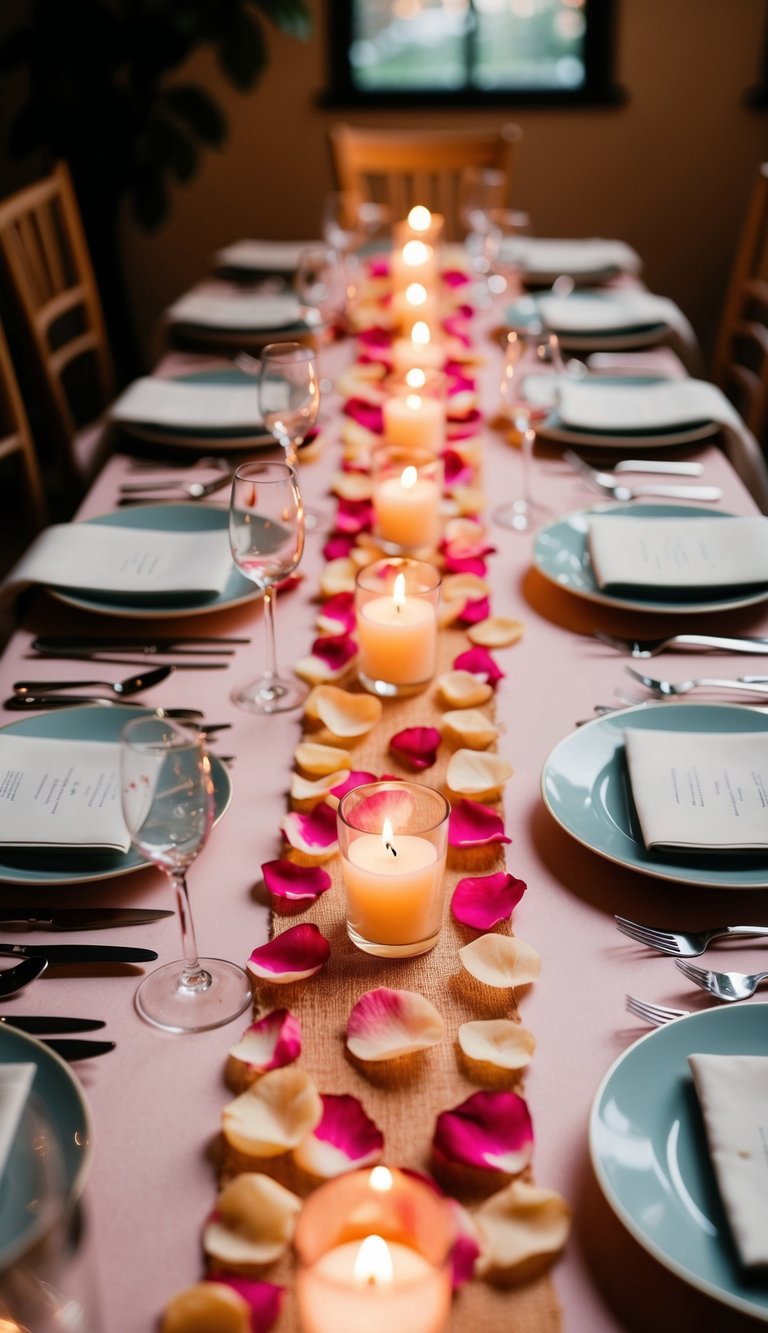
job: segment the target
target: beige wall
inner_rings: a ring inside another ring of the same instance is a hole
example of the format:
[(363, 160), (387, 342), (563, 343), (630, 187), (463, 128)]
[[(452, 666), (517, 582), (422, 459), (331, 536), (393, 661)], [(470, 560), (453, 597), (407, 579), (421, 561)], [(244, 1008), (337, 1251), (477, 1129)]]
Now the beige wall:
[[(351, 113), (346, 118), (362, 123), (460, 125), (470, 116), (493, 123), (514, 118), (524, 130), (514, 202), (529, 211), (538, 235), (603, 235), (624, 238), (642, 253), (648, 285), (676, 299), (708, 348), (755, 165), (768, 156), (768, 113), (747, 109), (743, 94), (757, 77), (766, 15), (766, 0), (618, 0), (617, 79), (629, 96), (619, 109), (571, 111), (523, 110), (519, 112)], [(241, 236), (300, 237), (317, 233), (323, 194), (332, 184), (326, 133), (333, 120), (346, 114), (317, 107), (324, 77), (326, 0), (311, 0), (316, 16), (316, 35), (307, 45), (270, 32), (270, 66), (256, 91), (246, 96), (232, 91), (208, 53), (198, 56), (182, 74), (204, 83), (223, 108), (231, 130), (222, 151), (206, 153), (195, 181), (175, 189), (173, 216), (156, 234), (144, 233), (125, 215), (123, 250), (141, 344), (147, 356), (155, 354), (157, 321), (164, 306), (207, 270), (213, 249)]]

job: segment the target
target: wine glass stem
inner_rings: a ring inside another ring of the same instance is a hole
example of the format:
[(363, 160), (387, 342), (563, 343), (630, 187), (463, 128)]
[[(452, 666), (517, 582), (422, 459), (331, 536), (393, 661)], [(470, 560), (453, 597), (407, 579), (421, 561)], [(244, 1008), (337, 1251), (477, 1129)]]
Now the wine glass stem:
[(287, 440), (283, 445), (287, 464), (297, 470), (298, 467), (298, 451), (296, 442), (292, 440)]
[(522, 432), (521, 445), (521, 457), (523, 477), (522, 492), (522, 497), (527, 504), (533, 504), (533, 496), (531, 490), (532, 457), (534, 441), (534, 431), (529, 427)]
[(265, 673), (266, 679), (275, 679), (278, 675), (276, 651), (275, 618), (275, 601), (276, 595), (274, 587), (270, 585), (264, 590), (264, 615), (267, 644), (267, 667)]
[(207, 972), (201, 967), (198, 956), (185, 872), (180, 869), (170, 871), (170, 877), (175, 889), (177, 907), (181, 928), (184, 966), (181, 977), (181, 985), (188, 989), (205, 988), (210, 984), (210, 978)]

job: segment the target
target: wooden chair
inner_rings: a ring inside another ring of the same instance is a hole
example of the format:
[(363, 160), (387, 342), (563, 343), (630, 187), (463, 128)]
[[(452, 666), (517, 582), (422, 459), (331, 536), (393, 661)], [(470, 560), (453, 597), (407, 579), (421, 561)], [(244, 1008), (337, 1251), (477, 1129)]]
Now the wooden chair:
[(42, 478), (27, 415), (25, 410), (5, 335), (0, 326), (0, 459), (19, 454), (23, 479), (23, 495), (32, 531), (37, 532), (46, 522), (47, 508)]
[(394, 220), (404, 218), (415, 203), (420, 203), (445, 216), (447, 240), (455, 240), (463, 235), (459, 214), (462, 175), (470, 167), (490, 167), (505, 173), (509, 187), (515, 155), (522, 133), (518, 125), (507, 123), (500, 127), (468, 130), (399, 130), (369, 129), (338, 122), (328, 133), (337, 188), (359, 201), (367, 200), (389, 204)]
[(24, 327), (30, 377), (41, 397), (46, 430), (50, 432), (70, 481), (82, 486), (93, 477), (102, 459), (104, 432), (91, 424), (114, 395), (114, 370), (97, 286), (69, 170), (63, 162), (47, 177), (0, 202), (0, 249), (11, 298)]
[(712, 379), (728, 395), (752, 432), (768, 453), (768, 161), (759, 167), (749, 203), (730, 276), (713, 357)]

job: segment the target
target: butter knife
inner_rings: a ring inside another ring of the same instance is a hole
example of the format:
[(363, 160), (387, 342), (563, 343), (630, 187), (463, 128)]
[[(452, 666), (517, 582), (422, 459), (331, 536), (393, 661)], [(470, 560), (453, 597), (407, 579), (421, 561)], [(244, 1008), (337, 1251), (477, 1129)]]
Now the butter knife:
[(43, 958), (51, 965), (93, 963), (137, 963), (157, 960), (158, 953), (150, 949), (116, 946), (92, 945), (51, 945), (43, 943), (32, 945), (25, 945), (8, 942), (0, 942), (0, 957)]
[(0, 1016), (0, 1027), (5, 1026), (14, 1028), (32, 1035), (49, 1034), (58, 1034), (98, 1030), (105, 1027), (105, 1022), (101, 1020), (74, 1017), (52, 1016), (4, 1015)]
[(103, 907), (83, 908), (64, 908), (41, 906), (23, 906), (0, 909), (0, 929), (35, 929), (59, 931), (101, 929), (153, 922), (174, 915), (174, 911), (134, 908)]
[(142, 637), (113, 635), (42, 635), (34, 638), (31, 647), (39, 651), (63, 649), (112, 650), (134, 649), (144, 651), (163, 651), (186, 646), (203, 645), (197, 650), (201, 652), (211, 651), (210, 645), (216, 650), (222, 645), (234, 645), (250, 643), (250, 638), (240, 637), (196, 636), (191, 635)]
[(112, 1041), (103, 1041), (83, 1039), (51, 1038), (41, 1038), (42, 1042), (62, 1058), (68, 1062), (87, 1059), (107, 1053), (116, 1048), (116, 1043)]

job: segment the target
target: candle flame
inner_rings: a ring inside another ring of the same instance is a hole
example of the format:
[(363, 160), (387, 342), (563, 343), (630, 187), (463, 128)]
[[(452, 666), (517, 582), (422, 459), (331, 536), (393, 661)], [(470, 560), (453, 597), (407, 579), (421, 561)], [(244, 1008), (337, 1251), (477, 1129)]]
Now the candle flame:
[(393, 1187), (394, 1182), (392, 1174), (390, 1170), (383, 1166), (374, 1166), (370, 1172), (369, 1181), (371, 1188), (380, 1193), (390, 1192)]
[(386, 816), (383, 823), (382, 836), (382, 840), (385, 850), (391, 853), (393, 857), (397, 857), (397, 852), (393, 844), (393, 831), (391, 821)]
[(432, 216), (430, 210), (424, 206), (417, 205), (410, 210), (407, 216), (408, 223), (412, 230), (422, 232), (426, 232), (432, 224)]
[(406, 382), (410, 387), (418, 389), (423, 388), (426, 383), (426, 375), (423, 369), (414, 367), (406, 372), (405, 378)]
[(423, 284), (414, 282), (408, 285), (406, 292), (406, 300), (410, 305), (417, 306), (426, 304), (428, 295), (426, 287)]
[(428, 324), (424, 321), (416, 321), (413, 326), (411, 332), (411, 341), (415, 344), (421, 347), (429, 345), (431, 341), (431, 333)]
[(393, 594), (393, 601), (397, 610), (401, 609), (405, 601), (405, 575), (402, 573), (398, 573), (394, 581)]
[(380, 1235), (372, 1234), (362, 1239), (354, 1264), (354, 1280), (358, 1286), (391, 1286), (393, 1279), (393, 1267), (391, 1253), (385, 1240)]
[[(418, 478), (418, 473), (416, 467), (412, 465), (408, 465), (403, 471), (400, 478), (400, 483), (404, 490), (411, 490), (415, 485)], [(404, 578), (401, 573), (397, 578)]]
[(430, 249), (422, 240), (410, 240), (404, 245), (402, 253), (403, 262), (410, 267), (414, 267), (422, 265), (428, 261), (430, 254)]

